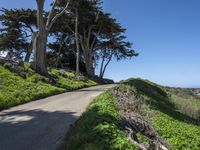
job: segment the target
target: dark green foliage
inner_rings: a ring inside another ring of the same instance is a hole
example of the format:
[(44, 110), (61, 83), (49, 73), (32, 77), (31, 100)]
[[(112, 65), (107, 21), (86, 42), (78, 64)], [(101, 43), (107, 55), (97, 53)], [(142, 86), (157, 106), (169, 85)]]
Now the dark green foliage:
[(1, 13), (0, 18), (1, 23), (3, 26), (0, 30), (0, 52), (7, 52), (8, 54), (8, 58), (12, 60), (18, 60), (22, 61), (22, 59), (24, 56), (29, 50), (31, 46), (31, 35), (33, 31), (34, 33), (34, 29), (36, 26), (36, 12), (35, 10), (27, 9), (6, 9), (4, 8), (0, 10)]
[(124, 133), (120, 130), (119, 125), (120, 118), (119, 111), (116, 107), (115, 104), (115, 100), (113, 96), (110, 91), (107, 91), (96, 99), (90, 106), (80, 119), (79, 121), (73, 130), (67, 143), (66, 149), (69, 150), (133, 150), (137, 149), (136, 146), (132, 145), (129, 141)]
[(103, 79), (98, 77), (94, 77), (96, 78), (93, 78), (93, 80), (100, 84), (114, 84), (114, 81), (110, 79), (103, 78)]
[(113, 80), (104, 78), (103, 80), (104, 84), (113, 84), (115, 82)]
[[(69, 7), (68, 7), (66, 12), (61, 15), (60, 18), (55, 21), (47, 33), (47, 39), (52, 38), (51, 42), (44, 40), (45, 49), (47, 44), (48, 49), (47, 54), (45, 50), (44, 57), (39, 61), (45, 63), (37, 63), (39, 60), (34, 57), (33, 60), (36, 65), (35, 68), (39, 74), (47, 75), (47, 67), (60, 68), (69, 68), (75, 71), (76, 67), (76, 54), (77, 50), (75, 46), (79, 45), (80, 57), (80, 71), (83, 73), (87, 73), (87, 76), (94, 77), (95, 68), (100, 64), (102, 69), (99, 77), (103, 78), (107, 67), (112, 59), (115, 58), (119, 60), (133, 57), (138, 55), (132, 48), (132, 43), (127, 41), (126, 36), (122, 35), (127, 31), (108, 13), (105, 13), (102, 8), (102, 0), (91, 1), (83, 0), (77, 0), (75, 1), (70, 1)], [(37, 11), (29, 9), (9, 9), (1, 8), (0, 22), (3, 26), (0, 30), (0, 53), (5, 52), (10, 60), (30, 62), (35, 44), (35, 36), (39, 27), (37, 24)], [(52, 13), (49, 21), (51, 22), (56, 14), (59, 14), (69, 1), (60, 0), (55, 2)], [(78, 14), (77, 33), (75, 38), (75, 21), (76, 11)], [(42, 16), (45, 22), (48, 20), (48, 15), (51, 11), (49, 12), (44, 12)], [(44, 64), (42, 72), (41, 69), (36, 69), (40, 65)], [(42, 51), (37, 49), (38, 53)], [(41, 54), (33, 56), (42, 56)], [(39, 43), (42, 43), (41, 39)]]

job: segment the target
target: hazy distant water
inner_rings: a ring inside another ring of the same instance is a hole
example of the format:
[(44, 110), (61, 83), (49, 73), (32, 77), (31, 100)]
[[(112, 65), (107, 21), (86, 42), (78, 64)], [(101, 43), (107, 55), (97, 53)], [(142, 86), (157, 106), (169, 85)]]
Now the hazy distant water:
[(200, 92), (199, 94), (196, 95), (200, 96)]

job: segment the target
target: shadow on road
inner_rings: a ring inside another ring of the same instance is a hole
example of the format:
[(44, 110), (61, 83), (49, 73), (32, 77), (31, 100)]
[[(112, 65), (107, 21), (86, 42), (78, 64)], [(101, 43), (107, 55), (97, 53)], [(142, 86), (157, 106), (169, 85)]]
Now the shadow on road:
[(64, 112), (60, 111), (50, 112), (38, 109), (36, 110), (32, 110), (28, 111), (24, 110), (8, 112), (9, 113), (3, 112), (0, 113), (0, 150), (14, 150), (12, 149), (19, 150), (48, 150), (55, 149), (55, 147), (59, 146), (60, 143), (66, 134), (67, 129), (70, 127), (71, 123), (74, 123), (77, 119), (76, 115), (75, 117), (75, 112)]

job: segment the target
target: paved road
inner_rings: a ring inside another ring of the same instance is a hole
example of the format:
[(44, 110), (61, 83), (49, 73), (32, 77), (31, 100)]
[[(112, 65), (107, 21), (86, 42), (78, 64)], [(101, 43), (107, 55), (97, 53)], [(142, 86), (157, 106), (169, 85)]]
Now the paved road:
[(105, 90), (114, 86), (115, 85), (103, 85), (101, 86), (91, 87), (76, 91), (62, 94), (58, 95), (32, 102), (22, 105), (0, 112), (0, 150), (55, 150), (59, 146), (61, 142), (64, 138), (71, 124), (73, 124), (80, 116), (84, 112), (86, 108), (94, 98), (100, 94)]

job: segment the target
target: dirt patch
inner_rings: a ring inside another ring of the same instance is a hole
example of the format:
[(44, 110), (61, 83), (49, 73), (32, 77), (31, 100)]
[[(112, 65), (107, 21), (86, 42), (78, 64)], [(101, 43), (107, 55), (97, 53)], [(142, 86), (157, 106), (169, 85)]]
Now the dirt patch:
[[(119, 87), (117, 87), (113, 89), (113, 93), (115, 96), (117, 101), (116, 104), (119, 109), (120, 109), (120, 113), (122, 118), (120, 125), (121, 127), (128, 135), (129, 140), (134, 144), (138, 145), (141, 149), (146, 150), (166, 150), (168, 146), (166, 142), (162, 140), (156, 131), (151, 127), (150, 123), (146, 120), (144, 116), (141, 115), (141, 108), (144, 103), (144, 100), (139, 96), (130, 88), (123, 89)], [(137, 134), (139, 134), (147, 138), (149, 142), (143, 142), (139, 140)]]

